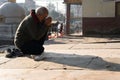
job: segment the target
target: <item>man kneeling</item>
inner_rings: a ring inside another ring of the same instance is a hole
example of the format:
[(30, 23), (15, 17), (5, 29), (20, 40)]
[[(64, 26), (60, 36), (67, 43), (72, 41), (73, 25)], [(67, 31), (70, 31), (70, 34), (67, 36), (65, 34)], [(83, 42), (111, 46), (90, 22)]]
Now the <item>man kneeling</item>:
[[(47, 8), (43, 7), (41, 7), (36, 10), (37, 11), (33, 10), (31, 11), (30, 15), (26, 16), (21, 22), (18, 28), (17, 29), (14, 40), (14, 43), (15, 45), (18, 49), (19, 50), (24, 54), (22, 55), (34, 55), (34, 60), (38, 61), (42, 59), (43, 57), (44, 48), (43, 46), (44, 42), (46, 39), (47, 33), (51, 25), (52, 19), (51, 17), (46, 17), (48, 16), (48, 12)], [(11, 58), (15, 56), (17, 56), (17, 54), (12, 51), (9, 50), (7, 55), (6, 56), (7, 58)]]

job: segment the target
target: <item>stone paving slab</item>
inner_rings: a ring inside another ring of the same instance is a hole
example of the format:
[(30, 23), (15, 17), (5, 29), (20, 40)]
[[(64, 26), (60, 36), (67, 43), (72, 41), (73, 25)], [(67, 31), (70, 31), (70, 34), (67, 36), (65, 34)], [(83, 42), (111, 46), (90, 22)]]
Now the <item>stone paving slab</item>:
[(56, 50), (57, 48), (57, 50), (62, 49), (60, 50), (64, 49), (68, 50), (73, 49), (74, 50), (75, 49), (79, 50), (77, 49), (118, 49), (119, 51), (120, 47), (120, 43), (115, 43), (117, 44), (113, 43), (115, 44), (98, 44), (100, 45), (96, 44), (83, 44), (79, 43), (81, 44), (78, 43), (77, 45), (75, 44), (71, 44), (67, 45), (69, 44), (65, 44), (51, 45), (44, 45), (46, 49), (52, 49)]
[[(45, 55), (45, 59), (41, 61), (39, 61), (37, 62), (32, 59), (31, 59), (27, 57), (22, 57), (18, 58), (8, 59), (3, 56), (4, 57), (0, 57), (1, 61), (0, 62), (1, 65), (0, 66), (1, 69), (32, 69), (36, 68), (46, 70), (65, 70), (63, 69), (72, 70), (70, 69), (75, 70), (87, 69), (94, 70), (105, 70), (112, 71), (110, 70), (116, 71), (120, 71), (120, 55), (118, 54), (120, 51), (120, 50), (115, 52), (114, 53), (112, 56), (111, 51), (113, 50), (102, 50), (104, 51), (97, 50), (91, 51), (93, 50), (58, 50), (52, 51), (48, 50), (49, 52), (46, 51)], [(106, 53), (106, 52), (108, 52), (107, 56)], [(98, 54), (95, 53), (97, 52)]]
[(120, 72), (106, 71), (99, 71), (83, 70), (47, 70), (31, 69), (0, 69), (0, 72), (3, 72), (1, 73), (0, 74), (0, 80), (119, 80), (120, 76)]
[[(33, 59), (26, 57), (22, 57), (10, 59), (3, 57), (6, 55), (4, 54), (0, 54), (0, 80), (119, 80), (120, 78), (120, 45), (119, 40), (118, 38), (113, 40), (113, 39), (109, 38), (111, 39), (89, 38), (82, 38), (78, 39), (72, 38), (63, 38), (65, 39), (50, 40), (50, 41), (45, 43), (45, 52), (46, 52), (45, 56), (47, 56), (41, 61), (34, 61)], [(5, 48), (3, 49), (5, 49), (9, 47), (15, 47), (13, 46), (9, 46)]]
[(108, 43), (110, 44), (106, 43), (94, 44), (95, 43), (90, 44), (86, 44), (80, 43), (76, 45), (73, 45), (75, 46), (71, 48), (76, 49), (120, 49), (120, 43)]

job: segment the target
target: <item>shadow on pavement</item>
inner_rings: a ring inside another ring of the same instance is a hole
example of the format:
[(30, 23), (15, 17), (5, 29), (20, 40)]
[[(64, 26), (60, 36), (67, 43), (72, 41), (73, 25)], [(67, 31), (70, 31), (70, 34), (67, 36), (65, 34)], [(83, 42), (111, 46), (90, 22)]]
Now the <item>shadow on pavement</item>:
[(102, 58), (97, 56), (85, 55), (80, 55), (72, 54), (68, 54), (58, 53), (48, 52), (45, 59), (43, 60), (45, 61), (52, 62), (65, 65), (70, 66), (82, 68), (85, 68), (95, 70), (101, 70), (116, 71), (120, 71), (120, 64), (118, 63), (114, 63), (106, 61)]

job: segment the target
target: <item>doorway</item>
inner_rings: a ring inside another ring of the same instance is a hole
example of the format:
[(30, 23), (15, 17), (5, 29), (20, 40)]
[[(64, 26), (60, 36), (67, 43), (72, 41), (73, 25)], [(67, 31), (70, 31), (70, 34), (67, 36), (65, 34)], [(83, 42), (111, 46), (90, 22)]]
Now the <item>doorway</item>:
[(82, 34), (82, 5), (80, 4), (71, 4), (70, 7), (70, 35), (72, 35), (81, 36)]

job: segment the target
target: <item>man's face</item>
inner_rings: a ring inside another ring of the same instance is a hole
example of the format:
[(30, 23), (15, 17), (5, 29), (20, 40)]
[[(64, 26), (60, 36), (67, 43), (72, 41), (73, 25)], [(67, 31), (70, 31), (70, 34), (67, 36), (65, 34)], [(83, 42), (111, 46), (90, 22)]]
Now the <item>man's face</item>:
[(38, 16), (40, 22), (46, 21), (45, 20), (48, 15), (46, 12), (46, 14), (40, 15), (39, 14), (39, 18)]

